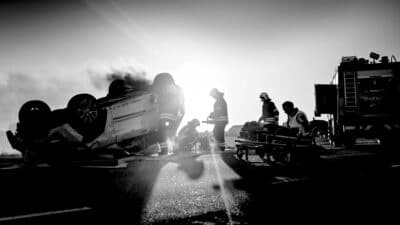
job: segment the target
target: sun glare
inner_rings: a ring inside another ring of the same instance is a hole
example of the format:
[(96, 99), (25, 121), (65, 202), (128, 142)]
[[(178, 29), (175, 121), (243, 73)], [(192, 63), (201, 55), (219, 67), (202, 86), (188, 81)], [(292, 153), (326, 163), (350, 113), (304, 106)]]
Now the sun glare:
[[(208, 64), (206, 64), (199, 62), (190, 62), (185, 64), (175, 72), (177, 85), (181, 86), (184, 93), (185, 98), (185, 102), (186, 112), (184, 119), (181, 126), (185, 124), (190, 120), (196, 118), (203, 122), (207, 117), (212, 110), (214, 100), (209, 96), (211, 88), (215, 87), (216, 71), (211, 69), (213, 67), (203, 67)], [(210, 130), (211, 126), (204, 123), (202, 123), (198, 129), (199, 131)]]

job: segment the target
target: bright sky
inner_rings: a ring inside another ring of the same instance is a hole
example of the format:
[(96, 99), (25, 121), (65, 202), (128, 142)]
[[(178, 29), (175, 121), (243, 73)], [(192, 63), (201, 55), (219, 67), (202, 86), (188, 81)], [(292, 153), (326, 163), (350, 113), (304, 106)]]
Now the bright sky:
[[(73, 1), (64, 4), (56, 1), (17, 1), (20, 3), (0, 3), (0, 103), (1, 107), (0, 130), (4, 130), (17, 121), (18, 108), (27, 100), (41, 99), (49, 103), (52, 108), (64, 107), (69, 99), (76, 93), (87, 92), (102, 98), (106, 93), (108, 87), (99, 88), (94, 84), (112, 70), (128, 70), (145, 71), (150, 80), (159, 72), (169, 72), (175, 77), (176, 83), (182, 87), (185, 95), (187, 112), (183, 124), (194, 117), (203, 121), (212, 109), (213, 100), (208, 94), (211, 87), (216, 87), (225, 93), (231, 125), (240, 124), (252, 120), (257, 120), (262, 109), (258, 96), (260, 92), (267, 91), (281, 112), (280, 123), (286, 119), (280, 104), (290, 99), (312, 119), (314, 108), (314, 83), (329, 83), (342, 56), (354, 55), (367, 58), (370, 51), (400, 58), (400, 3), (396, 1), (341, 1), (314, 1), (310, 0), (296, 1), (281, 0), (267, 1), (229, 1), (225, 0), (193, 1), (160, 0), (142, 1)], [(200, 129), (211, 129), (206, 124)]]

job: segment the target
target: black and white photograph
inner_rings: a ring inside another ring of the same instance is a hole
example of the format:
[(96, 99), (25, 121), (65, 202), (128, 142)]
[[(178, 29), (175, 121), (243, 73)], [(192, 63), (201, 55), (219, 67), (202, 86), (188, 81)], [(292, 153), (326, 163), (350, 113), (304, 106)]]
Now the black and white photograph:
[(393, 0), (86, 0), (0, 0), (0, 224), (54, 224), (239, 225), (296, 223), (357, 223), (394, 224), (398, 222), (400, 198), (400, 60), (400, 1)]

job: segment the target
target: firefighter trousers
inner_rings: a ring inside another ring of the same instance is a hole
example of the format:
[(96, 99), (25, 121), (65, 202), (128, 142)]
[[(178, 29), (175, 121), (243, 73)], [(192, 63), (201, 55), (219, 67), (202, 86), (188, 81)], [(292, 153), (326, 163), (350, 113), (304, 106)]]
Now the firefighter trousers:
[(224, 151), (225, 149), (225, 128), (227, 124), (225, 123), (216, 123), (213, 130), (213, 134), (216, 146), (219, 150)]

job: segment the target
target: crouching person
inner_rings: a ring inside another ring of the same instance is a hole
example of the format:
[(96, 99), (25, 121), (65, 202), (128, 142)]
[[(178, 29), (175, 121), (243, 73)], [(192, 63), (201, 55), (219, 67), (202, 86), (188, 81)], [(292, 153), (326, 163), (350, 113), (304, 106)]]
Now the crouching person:
[(200, 123), (198, 119), (194, 119), (190, 121), (179, 131), (177, 139), (177, 149), (181, 151), (188, 151), (192, 150), (192, 149), (200, 139), (200, 135), (198, 131), (196, 129), (200, 124)]

